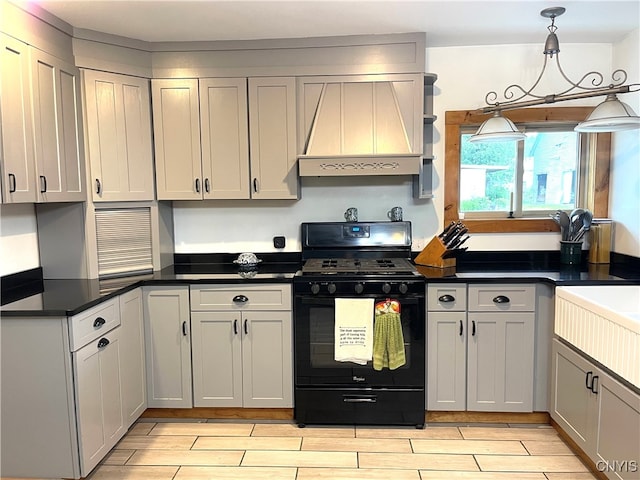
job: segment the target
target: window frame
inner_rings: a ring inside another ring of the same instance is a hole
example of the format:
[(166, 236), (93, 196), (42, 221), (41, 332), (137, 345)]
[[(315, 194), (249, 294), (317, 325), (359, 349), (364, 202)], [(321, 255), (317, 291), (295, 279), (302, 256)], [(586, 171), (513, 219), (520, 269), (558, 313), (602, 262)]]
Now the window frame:
[[(463, 219), (459, 218), (460, 154), (461, 130), (469, 126), (478, 126), (492, 115), (483, 114), (475, 110), (445, 111), (445, 163), (444, 200), (444, 226), (453, 221), (463, 220), (470, 233), (555, 232), (559, 232), (559, 226), (550, 218), (471, 218)], [(611, 133), (587, 134), (594, 154), (587, 162), (585, 188), (582, 207), (591, 210), (595, 217), (608, 217), (609, 182)], [(595, 107), (549, 107), (516, 109), (501, 113), (516, 124), (579, 122), (584, 121)]]

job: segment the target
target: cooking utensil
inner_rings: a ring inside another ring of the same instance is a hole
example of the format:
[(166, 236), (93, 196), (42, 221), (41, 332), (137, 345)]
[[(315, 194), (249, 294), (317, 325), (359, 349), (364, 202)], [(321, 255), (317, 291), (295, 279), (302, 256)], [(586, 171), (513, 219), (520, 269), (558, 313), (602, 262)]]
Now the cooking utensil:
[(440, 238), (444, 238), (444, 237), (456, 224), (455, 220), (454, 222), (453, 220), (448, 226), (444, 228), (444, 230), (437, 236)]
[(457, 232), (446, 244), (447, 249), (452, 249), (456, 248), (456, 247), (463, 236), (468, 232), (468, 228), (464, 227), (458, 231)]
[(562, 240), (567, 240), (568, 238), (570, 225), (571, 221), (568, 215), (565, 211), (560, 210), (556, 213), (558, 213), (558, 221), (560, 225), (561, 229), (561, 236)]

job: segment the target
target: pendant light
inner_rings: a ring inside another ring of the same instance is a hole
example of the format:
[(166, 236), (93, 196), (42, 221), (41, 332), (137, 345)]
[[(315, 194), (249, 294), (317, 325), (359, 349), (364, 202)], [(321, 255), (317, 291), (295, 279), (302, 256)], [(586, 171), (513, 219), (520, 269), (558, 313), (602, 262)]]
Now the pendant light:
[[(620, 68), (611, 74), (611, 83), (606, 85), (602, 74), (596, 71), (585, 73), (578, 82), (574, 82), (566, 76), (560, 64), (559, 55), (560, 50), (558, 38), (556, 34), (555, 18), (563, 14), (567, 10), (562, 7), (551, 7), (541, 11), (540, 16), (551, 19), (551, 23), (547, 28), (549, 32), (544, 47), (544, 61), (542, 70), (531, 87), (526, 89), (517, 84), (512, 84), (504, 90), (502, 102), (497, 101), (498, 95), (494, 90), (485, 95), (485, 102), (488, 106), (481, 109), (482, 113), (494, 113), (493, 117), (485, 121), (469, 141), (478, 142), (516, 141), (524, 138), (524, 134), (518, 131), (511, 121), (502, 116), (501, 111), (579, 99), (606, 96), (606, 100), (595, 108), (587, 120), (576, 126), (575, 130), (579, 132), (610, 132), (640, 128), (640, 119), (630, 106), (618, 100), (615, 95), (639, 91), (640, 84), (625, 84), (628, 74)], [(557, 68), (561, 76), (569, 85), (564, 91), (552, 94), (539, 94), (534, 91), (544, 75), (549, 59), (553, 59), (554, 55)]]

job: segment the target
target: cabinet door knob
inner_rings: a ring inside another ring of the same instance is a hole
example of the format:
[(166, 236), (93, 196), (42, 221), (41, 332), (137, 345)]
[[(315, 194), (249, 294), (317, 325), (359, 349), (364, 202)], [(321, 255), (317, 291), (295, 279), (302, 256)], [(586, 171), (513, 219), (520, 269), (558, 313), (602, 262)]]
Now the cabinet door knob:
[(16, 192), (17, 186), (16, 182), (16, 178), (14, 174), (10, 173), (8, 174), (9, 180), (9, 193), (13, 193)]
[(101, 317), (97, 317), (94, 321), (93, 326), (95, 328), (99, 328), (103, 326), (106, 322), (106, 320), (105, 319)]
[(476, 322), (474, 321), (472, 321), (472, 336), (475, 336), (476, 334)]
[(236, 319), (235, 318), (233, 324), (234, 334), (237, 335), (238, 333), (238, 320)]
[(182, 330), (183, 336), (187, 336), (188, 332), (187, 331), (187, 323), (188, 322), (184, 321), (182, 323)]
[(244, 331), (245, 335), (248, 334), (248, 321), (246, 318), (244, 321)]
[(245, 303), (249, 300), (247, 296), (243, 295), (237, 295), (231, 300), (235, 303)]
[(200, 193), (200, 180), (201, 179), (197, 178), (195, 180), (195, 189), (197, 193)]
[(462, 336), (463, 334), (463, 322), (461, 319), (459, 322), (459, 336)]
[(98, 343), (97, 346), (98, 348), (102, 348), (106, 347), (110, 343), (108, 339), (106, 338), (101, 338)]
[(204, 182), (205, 192), (205, 193), (209, 193), (210, 191), (210, 183), (209, 178), (205, 178)]
[(47, 191), (47, 183), (46, 176), (40, 175), (41, 183), (41, 188), (40, 193), (46, 193)]
[(253, 181), (253, 185), (254, 191), (256, 194), (259, 190), (259, 183), (257, 178), (254, 178)]
[(101, 194), (101, 184), (100, 180), (96, 178), (95, 183), (96, 181), (96, 192), (98, 195)]
[(441, 302), (448, 303), (453, 302), (455, 301), (455, 297), (451, 296), (453, 295), (446, 294), (441, 296), (437, 299)]
[(500, 296), (496, 296), (493, 300), (493, 302), (497, 304), (508, 303), (510, 302), (510, 299), (507, 297), (503, 295), (498, 295)]
[(594, 375), (592, 378), (591, 383), (589, 388), (594, 394), (598, 394), (599, 392), (596, 387), (598, 386), (599, 377), (598, 375)]

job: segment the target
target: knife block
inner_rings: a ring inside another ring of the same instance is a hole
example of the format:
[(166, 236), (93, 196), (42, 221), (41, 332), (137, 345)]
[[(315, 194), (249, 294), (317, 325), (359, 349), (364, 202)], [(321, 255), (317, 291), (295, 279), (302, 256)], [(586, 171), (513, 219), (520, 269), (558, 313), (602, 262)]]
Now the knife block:
[(414, 261), (416, 263), (421, 265), (439, 268), (444, 268), (455, 267), (456, 263), (456, 258), (441, 258), (444, 254), (451, 251), (447, 249), (440, 238), (436, 236), (433, 238), (417, 256)]

